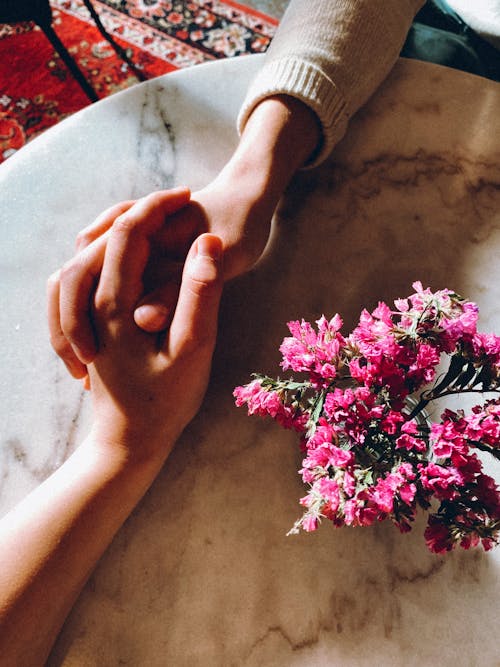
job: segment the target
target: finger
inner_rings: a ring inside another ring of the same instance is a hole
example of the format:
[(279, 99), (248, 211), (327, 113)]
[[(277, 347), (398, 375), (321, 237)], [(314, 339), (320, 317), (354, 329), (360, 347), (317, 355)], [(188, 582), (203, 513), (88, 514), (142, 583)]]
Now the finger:
[(100, 309), (105, 308), (107, 317), (120, 317), (127, 313), (132, 314), (135, 306), (142, 294), (143, 287), (142, 279), (150, 253), (151, 237), (158, 232), (165, 223), (166, 218), (187, 204), (190, 194), (188, 188), (178, 188), (174, 190), (157, 192), (139, 200), (115, 221), (111, 229), (104, 260), (103, 269), (96, 296), (96, 307)]
[(87, 368), (78, 358), (75, 354), (69, 342), (62, 331), (60, 324), (60, 272), (58, 271), (50, 277), (47, 283), (47, 309), (50, 341), (54, 350), (63, 361), (71, 375), (77, 379), (84, 378), (87, 374)]
[(179, 292), (184, 262), (172, 262), (162, 257), (153, 260), (149, 259), (147, 267), (143, 277), (143, 289), (145, 294), (136, 305), (134, 312), (134, 319), (137, 325), (145, 331), (153, 333), (165, 330), (169, 325), (173, 315)]
[(167, 329), (173, 316), (179, 293), (180, 285), (180, 273), (178, 278), (174, 278), (170, 281), (153, 291), (141, 300), (134, 311), (134, 322), (142, 329), (150, 333), (156, 333)]
[(222, 241), (216, 236), (209, 234), (203, 234), (193, 243), (186, 260), (179, 297), (167, 342), (169, 352), (174, 356), (204, 346), (211, 350), (215, 343), (217, 328), (217, 316), (223, 284), (222, 255)]
[(97, 217), (95, 221), (80, 231), (76, 239), (76, 251), (80, 252), (108, 230), (112, 225), (115, 219), (130, 208), (135, 202), (135, 200), (129, 200), (114, 205), (105, 210)]
[(89, 364), (94, 360), (98, 346), (92, 321), (92, 300), (103, 263), (109, 232), (107, 232), (65, 264), (60, 272), (59, 301), (59, 315), (61, 331), (82, 364)]
[(203, 209), (198, 203), (191, 200), (186, 206), (169, 218), (168, 222), (160, 232), (155, 241), (164, 254), (183, 263), (192, 244), (197, 237), (203, 233), (208, 231), (208, 223), (206, 215)]

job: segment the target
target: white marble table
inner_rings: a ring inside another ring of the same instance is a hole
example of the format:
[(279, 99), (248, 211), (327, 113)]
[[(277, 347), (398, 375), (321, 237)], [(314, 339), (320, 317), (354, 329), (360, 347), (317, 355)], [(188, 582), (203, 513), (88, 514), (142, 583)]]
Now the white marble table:
[[(403, 538), (390, 526), (336, 530), (325, 524), (314, 535), (284, 536), (300, 512), (301, 482), (296, 472), (300, 458), (293, 435), (235, 409), (230, 391), (256, 370), (274, 374), (287, 319), (343, 312), (349, 326), (361, 307), (408, 294), (415, 278), (436, 288), (448, 286), (481, 303), (483, 329), (500, 331), (500, 85), (430, 64), (401, 61), (381, 90), (357, 118), (331, 160), (318, 169), (297, 176), (277, 216), (273, 245), (255, 271), (227, 287), (212, 383), (200, 415), (187, 430), (152, 489), (114, 541), (70, 615), (48, 663), (53, 666), (210, 667), (342, 667), (436, 665), (443, 667), (492, 667), (500, 664), (498, 629), (500, 553), (462, 552), (439, 558), (427, 552), (419, 529)], [(1, 380), (0, 510), (4, 512), (59, 465), (80, 440), (90, 424), (89, 405), (78, 384), (70, 380), (48, 345), (44, 310), (45, 279), (72, 251), (74, 234), (109, 203), (180, 183), (200, 187), (216, 173), (237, 141), (233, 122), (247, 83), (262, 61), (258, 56), (197, 67), (145, 83), (90, 107), (40, 137), (0, 167), (2, 304), (0, 318), (3, 361)]]

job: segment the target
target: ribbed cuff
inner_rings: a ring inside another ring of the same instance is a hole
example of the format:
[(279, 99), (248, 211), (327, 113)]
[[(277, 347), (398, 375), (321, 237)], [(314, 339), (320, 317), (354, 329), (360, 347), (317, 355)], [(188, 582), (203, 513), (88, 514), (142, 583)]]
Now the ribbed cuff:
[(317, 165), (325, 159), (345, 133), (349, 118), (345, 101), (333, 81), (316, 66), (302, 59), (287, 57), (282, 59), (265, 63), (251, 84), (237, 119), (238, 130), (241, 134), (252, 111), (261, 101), (273, 95), (284, 94), (300, 99), (318, 115), (322, 130), (322, 140), (310, 161), (304, 166), (309, 168)]

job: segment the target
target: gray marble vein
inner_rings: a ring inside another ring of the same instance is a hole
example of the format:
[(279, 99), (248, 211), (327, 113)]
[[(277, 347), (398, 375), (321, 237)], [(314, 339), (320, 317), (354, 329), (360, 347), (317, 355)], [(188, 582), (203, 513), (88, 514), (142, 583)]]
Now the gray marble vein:
[[(69, 617), (48, 664), (53, 666), (260, 667), (387, 666), (494, 667), (500, 663), (497, 635), (500, 554), (462, 551), (440, 558), (428, 553), (422, 539), (423, 518), (410, 535), (402, 536), (391, 526), (336, 530), (325, 523), (315, 534), (285, 537), (300, 512), (297, 500), (304, 493), (297, 472), (301, 459), (295, 437), (271, 423), (250, 419), (233, 405), (232, 387), (248, 380), (252, 371), (277, 373), (278, 349), (289, 319), (342, 312), (349, 328), (363, 307), (407, 294), (416, 278), (436, 288), (451, 287), (480, 303), (483, 329), (500, 331), (500, 86), (482, 79), (425, 63), (400, 61), (384, 86), (357, 117), (331, 159), (317, 169), (297, 174), (275, 217), (272, 242), (257, 268), (228, 286), (223, 301), (219, 340), (210, 388), (200, 414), (187, 429), (151, 490), (124, 526), (95, 571)], [(0, 508), (2, 513), (60, 463), (80, 440), (90, 424), (89, 405), (78, 384), (69, 380), (48, 346), (43, 304), (45, 279), (71, 252), (75, 233), (107, 205), (153, 189), (187, 182), (194, 189), (209, 181), (228, 157), (237, 140), (234, 120), (248, 82), (262, 61), (255, 56), (196, 67), (148, 82), (84, 110), (34, 141), (0, 168), (2, 305), (0, 323), (4, 353), (0, 389), (2, 420), (0, 460)]]

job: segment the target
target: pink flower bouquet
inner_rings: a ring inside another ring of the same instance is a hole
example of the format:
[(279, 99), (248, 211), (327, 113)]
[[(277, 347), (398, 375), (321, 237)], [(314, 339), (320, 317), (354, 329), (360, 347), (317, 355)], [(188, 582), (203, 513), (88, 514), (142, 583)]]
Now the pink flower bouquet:
[[(294, 379), (274, 379), (259, 375), (248, 385), (235, 388), (236, 405), (247, 405), (249, 414), (272, 417), (283, 427), (298, 431), (305, 456), (300, 473), (309, 490), (299, 503), (306, 509), (290, 532), (313, 531), (322, 518), (331, 520), (334, 526), (368, 526), (389, 517), (403, 533), (410, 530), (419, 507), (429, 513), (425, 539), (430, 550), (436, 553), (448, 552), (458, 544), (466, 549), (480, 544), (489, 551), (500, 539), (500, 495), (494, 480), (484, 473), (478, 449), (500, 459), (500, 398), (494, 396), (500, 392), (500, 336), (477, 332), (478, 307), (447, 289), (434, 293), (415, 282), (415, 294), (395, 302), (395, 311), (382, 301), (371, 314), (364, 309), (357, 326), (347, 338), (341, 333), (342, 319), (336, 314), (329, 322), (323, 315), (315, 328), (306, 321), (287, 323), (291, 334), (280, 346), (283, 370), (300, 374)], [(435, 399), (466, 392), (491, 393), (491, 398), (469, 412), (444, 410), (440, 422), (430, 424), (426, 409)], [(445, 371), (439, 374), (438, 369), (446, 361)]]

